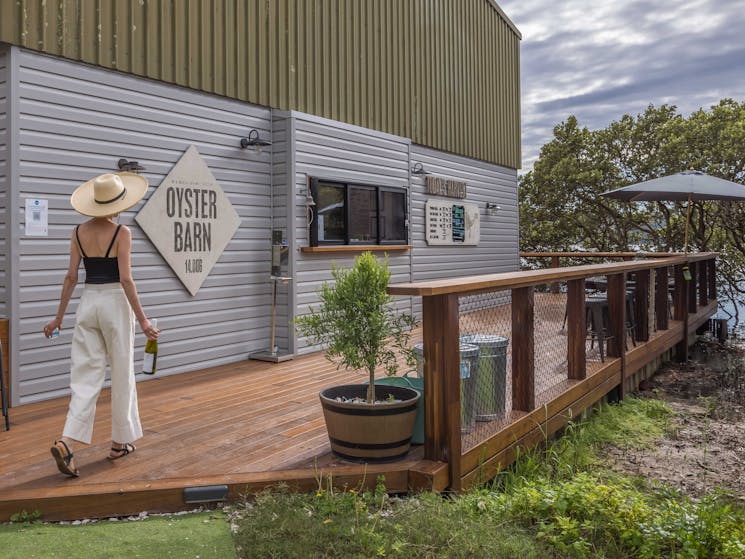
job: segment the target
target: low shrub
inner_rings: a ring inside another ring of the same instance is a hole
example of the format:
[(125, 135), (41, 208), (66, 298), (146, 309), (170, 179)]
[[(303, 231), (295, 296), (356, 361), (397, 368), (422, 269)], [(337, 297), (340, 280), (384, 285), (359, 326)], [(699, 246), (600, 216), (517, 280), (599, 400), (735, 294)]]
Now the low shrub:
[(634, 557), (645, 558), (674, 557), (709, 558), (745, 558), (745, 517), (732, 509), (723, 495), (712, 495), (698, 502), (660, 490), (641, 491), (631, 480), (618, 476), (607, 478), (582, 472), (569, 480), (559, 481), (544, 478), (527, 481), (507, 492), (484, 491), (463, 498), (459, 505), (472, 514), (487, 514), (501, 523), (508, 519), (536, 529), (538, 537), (569, 557)]

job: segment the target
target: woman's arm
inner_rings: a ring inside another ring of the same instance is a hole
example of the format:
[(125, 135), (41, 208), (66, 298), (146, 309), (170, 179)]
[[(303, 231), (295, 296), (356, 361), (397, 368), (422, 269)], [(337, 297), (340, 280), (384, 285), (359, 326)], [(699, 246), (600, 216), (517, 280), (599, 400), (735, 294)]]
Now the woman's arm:
[(70, 299), (78, 280), (78, 270), (81, 259), (81, 254), (73, 232), (70, 243), (68, 269), (64, 279), (60, 299), (58, 310), (55, 318), (44, 326), (44, 332), (45, 336), (50, 337), (55, 329), (61, 328), (64, 315)]
[(142, 330), (146, 335), (148, 339), (156, 340), (158, 337), (158, 329), (152, 328), (151, 324), (141, 306), (131, 271), (131, 232), (128, 227), (122, 225), (117, 238), (118, 247), (117, 252), (118, 265), (121, 285), (133, 310)]

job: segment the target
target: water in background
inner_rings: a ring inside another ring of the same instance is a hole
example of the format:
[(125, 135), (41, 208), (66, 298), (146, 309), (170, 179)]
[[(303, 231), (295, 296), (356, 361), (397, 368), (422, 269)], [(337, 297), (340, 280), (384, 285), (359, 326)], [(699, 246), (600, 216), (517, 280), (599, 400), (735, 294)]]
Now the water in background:
[(729, 301), (726, 302), (720, 299), (720, 308), (712, 318), (719, 319), (728, 319), (728, 327), (731, 336), (740, 340), (745, 340), (745, 305), (740, 304), (736, 307), (739, 314), (740, 324), (735, 325), (735, 318), (729, 318), (730, 314), (734, 315), (735, 306)]

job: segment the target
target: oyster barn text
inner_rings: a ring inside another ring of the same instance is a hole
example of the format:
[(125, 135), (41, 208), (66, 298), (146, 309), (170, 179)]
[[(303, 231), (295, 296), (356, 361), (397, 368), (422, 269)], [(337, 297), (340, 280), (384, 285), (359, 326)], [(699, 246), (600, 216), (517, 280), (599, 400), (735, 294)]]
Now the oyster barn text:
[[(177, 253), (202, 252), (210, 252), (212, 247), (212, 222), (218, 220), (217, 203), (217, 192), (211, 189), (200, 188), (193, 186), (168, 186), (166, 193), (166, 212), (168, 217), (172, 219), (173, 229), (173, 250)], [(201, 259), (191, 259), (186, 261), (186, 272), (201, 272)], [(187, 181), (180, 182), (189, 184)]]

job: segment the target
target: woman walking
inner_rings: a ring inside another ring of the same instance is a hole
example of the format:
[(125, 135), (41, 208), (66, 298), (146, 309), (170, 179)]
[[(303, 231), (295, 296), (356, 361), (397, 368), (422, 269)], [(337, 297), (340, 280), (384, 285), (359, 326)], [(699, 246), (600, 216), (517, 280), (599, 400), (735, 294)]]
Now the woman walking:
[(79, 186), (71, 196), (71, 204), (77, 212), (92, 218), (74, 229), (71, 237), (68, 269), (63, 283), (58, 310), (55, 318), (45, 325), (44, 334), (49, 338), (61, 327), (65, 312), (78, 279), (78, 269), (82, 258), (86, 274), (85, 286), (76, 313), (71, 352), (71, 398), (62, 436), (54, 442), (51, 452), (61, 473), (76, 477), (80, 474), (73, 457), (73, 441), (91, 444), (97, 398), (105, 380), (107, 360), (111, 371), (112, 444), (108, 459), (115, 460), (135, 451), (134, 441), (143, 436), (139, 417), (133, 363), (134, 317), (149, 340), (158, 338), (158, 330), (153, 328), (141, 306), (131, 271), (131, 232), (126, 226), (116, 224), (112, 219), (141, 200), (147, 191), (148, 184), (145, 178), (134, 173), (102, 174)]

